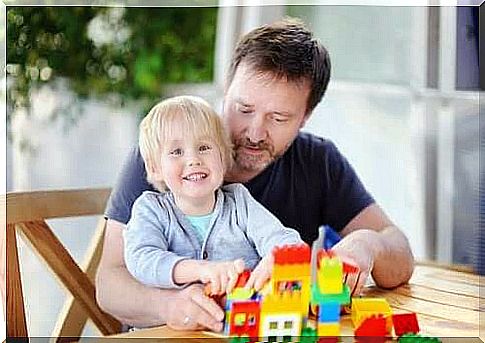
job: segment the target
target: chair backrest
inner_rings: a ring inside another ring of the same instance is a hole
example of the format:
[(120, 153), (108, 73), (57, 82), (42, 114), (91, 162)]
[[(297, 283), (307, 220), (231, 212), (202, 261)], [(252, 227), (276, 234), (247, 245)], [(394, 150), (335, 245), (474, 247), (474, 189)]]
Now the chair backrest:
[(46, 263), (72, 296), (66, 302), (52, 334), (53, 337), (69, 337), (75, 340), (80, 336), (87, 319), (91, 319), (102, 334), (107, 335), (120, 332), (122, 326), (116, 319), (102, 311), (96, 303), (95, 294), (94, 278), (101, 254), (104, 234), (105, 220), (101, 218), (87, 253), (85, 264), (81, 268), (74, 260), (46, 223), (47, 219), (85, 216), (103, 214), (106, 203), (110, 193), (110, 188), (101, 189), (66, 190), (56, 191), (40, 191), (20, 193), (9, 193), (1, 201), (6, 201), (7, 217), (6, 244), (7, 273), (6, 290), (6, 303), (7, 337), (28, 337), (25, 315), (21, 276), (19, 266), (16, 232), (29, 242), (33, 249)]

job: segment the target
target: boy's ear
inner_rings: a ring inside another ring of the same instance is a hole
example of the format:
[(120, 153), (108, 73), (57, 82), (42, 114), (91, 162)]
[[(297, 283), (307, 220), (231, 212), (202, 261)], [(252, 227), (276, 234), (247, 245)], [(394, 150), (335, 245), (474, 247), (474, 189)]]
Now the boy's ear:
[(150, 161), (147, 161), (146, 165), (147, 173), (149, 173), (151, 176), (152, 181), (161, 182), (163, 181), (162, 172), (159, 166), (158, 166)]

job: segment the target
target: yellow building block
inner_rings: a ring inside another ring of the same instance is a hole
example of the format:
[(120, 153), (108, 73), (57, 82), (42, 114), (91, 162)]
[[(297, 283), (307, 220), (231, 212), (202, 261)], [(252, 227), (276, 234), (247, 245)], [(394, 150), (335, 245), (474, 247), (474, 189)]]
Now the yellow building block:
[(320, 261), (320, 266), (317, 277), (320, 293), (325, 294), (338, 294), (342, 293), (343, 289), (343, 269), (342, 262), (337, 258), (333, 258), (323, 257)]
[(317, 328), (317, 335), (319, 336), (330, 337), (328, 336), (335, 337), (340, 336), (340, 324), (338, 323), (323, 323), (319, 322)]
[(293, 278), (297, 275), (299, 278), (304, 277), (311, 277), (311, 267), (309, 263), (301, 264), (274, 265), (272, 274), (272, 278), (277, 280), (278, 279), (289, 279)]
[(359, 327), (365, 319), (373, 315), (382, 314), (386, 319), (386, 328), (389, 334), (392, 329), (392, 311), (390, 306), (386, 299), (382, 298), (352, 298), (351, 311), (351, 319), (355, 328)]

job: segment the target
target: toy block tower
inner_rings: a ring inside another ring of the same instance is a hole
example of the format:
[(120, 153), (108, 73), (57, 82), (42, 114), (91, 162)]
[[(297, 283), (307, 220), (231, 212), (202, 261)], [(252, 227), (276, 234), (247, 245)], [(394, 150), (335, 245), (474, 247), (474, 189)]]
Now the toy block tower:
[(317, 258), (316, 283), (312, 285), (311, 294), (311, 302), (319, 307), (318, 315), (317, 332), (318, 336), (340, 336), (340, 312), (341, 306), (350, 303), (350, 294), (348, 286), (343, 283), (343, 275), (345, 268), (351, 272), (355, 272), (354, 268), (344, 263), (333, 253), (322, 250), (317, 253)]

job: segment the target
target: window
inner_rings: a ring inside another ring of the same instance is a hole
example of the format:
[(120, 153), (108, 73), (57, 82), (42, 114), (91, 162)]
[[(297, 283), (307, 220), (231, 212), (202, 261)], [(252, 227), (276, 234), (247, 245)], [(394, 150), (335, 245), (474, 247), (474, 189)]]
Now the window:
[(245, 324), (246, 318), (246, 314), (244, 313), (237, 313), (239, 314), (235, 314), (234, 319), (234, 325), (239, 326), (243, 326)]
[(276, 330), (278, 327), (278, 323), (275, 321), (271, 321), (269, 324), (269, 329), (272, 330)]
[(255, 314), (248, 314), (248, 325), (250, 326), (254, 326), (256, 323), (256, 318)]
[(285, 321), (284, 324), (284, 329), (292, 329), (293, 327), (293, 322), (291, 321)]

